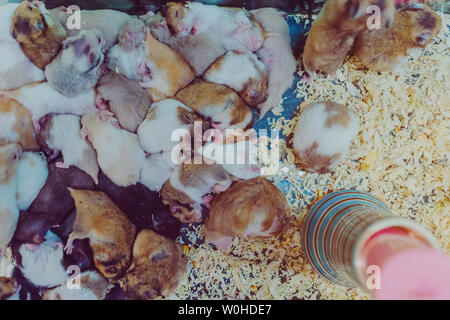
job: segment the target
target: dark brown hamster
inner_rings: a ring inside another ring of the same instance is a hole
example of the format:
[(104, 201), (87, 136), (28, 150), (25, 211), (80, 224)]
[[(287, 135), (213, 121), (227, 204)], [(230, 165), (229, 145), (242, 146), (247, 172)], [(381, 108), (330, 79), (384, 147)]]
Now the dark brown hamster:
[(150, 300), (159, 297), (168, 297), (177, 287), (186, 270), (187, 260), (183, 255), (183, 249), (180, 245), (157, 234), (150, 230), (143, 230), (137, 235), (133, 250), (133, 262), (126, 274), (126, 280), (125, 291), (127, 299), (133, 299)]

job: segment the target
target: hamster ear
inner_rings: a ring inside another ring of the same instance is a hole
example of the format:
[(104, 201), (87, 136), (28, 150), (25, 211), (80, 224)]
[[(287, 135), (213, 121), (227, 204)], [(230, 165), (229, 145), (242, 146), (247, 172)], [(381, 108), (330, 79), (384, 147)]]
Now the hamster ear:
[(349, 17), (353, 19), (357, 19), (361, 17), (366, 14), (367, 7), (367, 3), (362, 3), (362, 1), (356, 0), (348, 0), (346, 6), (347, 4), (348, 14), (349, 12)]
[(424, 45), (430, 39), (432, 35), (432, 32), (424, 32), (416, 36), (416, 43), (420, 45)]

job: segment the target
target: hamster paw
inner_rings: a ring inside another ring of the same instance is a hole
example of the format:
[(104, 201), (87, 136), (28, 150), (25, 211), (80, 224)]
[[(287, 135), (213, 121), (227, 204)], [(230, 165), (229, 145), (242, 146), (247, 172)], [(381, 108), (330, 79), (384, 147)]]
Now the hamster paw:
[(55, 163), (55, 167), (57, 168), (66, 169), (70, 168), (68, 167), (70, 166), (61, 161), (59, 161)]
[(214, 197), (212, 194), (208, 194), (203, 196), (202, 197), (202, 204), (209, 209), (210, 207), (211, 201), (212, 201)]
[(65, 248), (64, 246), (64, 250), (68, 255), (72, 254), (74, 248), (74, 244), (73, 243), (74, 239), (72, 239), (69, 235), (69, 238), (67, 242)]

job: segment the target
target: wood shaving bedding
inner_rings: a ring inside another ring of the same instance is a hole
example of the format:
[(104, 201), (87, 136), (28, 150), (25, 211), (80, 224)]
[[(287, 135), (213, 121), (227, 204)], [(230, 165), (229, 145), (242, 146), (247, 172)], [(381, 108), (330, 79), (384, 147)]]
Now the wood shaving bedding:
[[(346, 105), (354, 111), (360, 119), (361, 129), (351, 148), (348, 158), (332, 172), (321, 175), (301, 172), (292, 165), (293, 157), (284, 140), (279, 141), (282, 157), (277, 174), (266, 177), (275, 183), (286, 196), (292, 207), (293, 220), (288, 232), (279, 238), (266, 240), (262, 242), (235, 239), (226, 253), (218, 251), (205, 244), (185, 250), (190, 266), (184, 280), (177, 290), (176, 297), (180, 299), (369, 299), (368, 295), (360, 289), (335, 285), (317, 275), (306, 262), (300, 243), (302, 222), (309, 207), (329, 191), (347, 188), (354, 188), (371, 193), (388, 205), (395, 214), (413, 219), (431, 231), (446, 252), (450, 254), (449, 171), (448, 165), (450, 150), (450, 69), (449, 32), (450, 15), (440, 14), (443, 20), (443, 30), (426, 49), (409, 58), (403, 71), (395, 75), (368, 71), (353, 57), (349, 59), (340, 68), (335, 79), (319, 78), (308, 88), (301, 81), (297, 85), (297, 95), (305, 100), (297, 107), (301, 111), (308, 103), (321, 100), (330, 100)], [(294, 130), (296, 120), (277, 117), (269, 120), (270, 127), (287, 136)], [(270, 164), (270, 158), (261, 159), (264, 164)], [(264, 143), (272, 142), (267, 138)]]

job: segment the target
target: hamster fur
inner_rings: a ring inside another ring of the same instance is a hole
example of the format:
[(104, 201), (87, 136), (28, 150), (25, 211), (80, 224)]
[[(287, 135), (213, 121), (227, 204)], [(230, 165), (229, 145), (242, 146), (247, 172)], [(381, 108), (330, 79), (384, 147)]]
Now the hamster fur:
[(125, 279), (125, 292), (128, 299), (150, 300), (159, 297), (163, 297), (168, 298), (175, 290), (179, 284), (186, 270), (187, 264), (187, 259), (183, 254), (183, 249), (181, 245), (149, 230), (142, 230), (137, 236), (133, 248), (133, 262), (126, 274)]
[(209, 68), (203, 76), (206, 81), (212, 82), (225, 85), (238, 92), (241, 98), (250, 106), (256, 106), (262, 103), (266, 100), (268, 81), (266, 68), (262, 62), (251, 52), (247, 52), (229, 51), (212, 65)]
[(399, 71), (411, 50), (420, 49), (424, 48), (439, 32), (442, 26), (441, 18), (426, 5), (416, 4), (412, 7), (406, 8), (395, 13), (394, 23), (391, 29), (385, 28), (381, 30), (365, 30), (357, 35), (352, 51), (354, 55), (358, 57), (367, 68), (379, 72)]
[(232, 241), (234, 236), (245, 238), (252, 238), (276, 236), (282, 233), (287, 225), (290, 206), (286, 199), (279, 189), (270, 182), (264, 178), (259, 177), (251, 180), (241, 180), (234, 182), (232, 186), (226, 191), (216, 196), (211, 205), (209, 218), (205, 225), (205, 241), (215, 244), (218, 249), (226, 249)]
[(26, 108), (16, 101), (4, 96), (0, 98), (0, 145), (11, 143), (16, 143), (20, 145), (23, 150), (28, 150), (37, 151), (40, 149), (35, 135), (31, 114)]
[(127, 20), (123, 26), (119, 35), (119, 42), (110, 51), (107, 58), (108, 67), (118, 73), (122, 74), (129, 79), (138, 81), (142, 80), (142, 76), (138, 72), (140, 66), (143, 62), (146, 55), (146, 48), (145, 44), (146, 32), (145, 24), (140, 20), (133, 18), (128, 20)]
[(149, 33), (147, 33), (146, 40), (146, 57), (141, 67), (141, 72), (142, 76), (141, 85), (149, 90), (152, 100), (156, 102), (172, 96), (179, 90), (187, 85), (194, 79), (195, 75), (190, 65), (175, 51), (163, 43), (157, 40)]
[(39, 1), (22, 1), (15, 12), (11, 22), (11, 35), (16, 39), (25, 55), (39, 68), (43, 70), (55, 57), (61, 49), (62, 42), (67, 36), (66, 32), (64, 28), (51, 13), (47, 11), (43, 2)]
[(318, 73), (324, 72), (333, 77), (338, 68), (344, 61), (345, 57), (352, 47), (355, 38), (358, 33), (366, 28), (366, 22), (368, 17), (367, 8), (371, 5), (379, 5), (381, 12), (381, 17), (385, 24), (390, 28), (394, 20), (394, 16), (395, 8), (393, 0), (328, 0), (324, 5), (321, 11), (312, 25), (306, 41), (303, 53), (303, 63), (304, 69), (312, 79)]
[(178, 141), (172, 141), (172, 133), (178, 129), (183, 129), (189, 131), (193, 126), (195, 121), (201, 121), (201, 118), (195, 114), (192, 110), (182, 103), (173, 99), (166, 99), (155, 103), (153, 103), (148, 112), (144, 120), (139, 126), (137, 132), (142, 148), (148, 153), (171, 152), (174, 147), (180, 142)]
[(48, 82), (51, 86), (64, 95), (68, 97), (75, 97), (81, 94), (88, 92), (96, 85), (101, 73), (100, 67), (104, 60), (104, 54), (102, 48), (105, 43), (102, 33), (95, 29), (82, 31), (77, 35), (68, 38), (64, 41), (62, 50), (59, 54), (45, 69), (45, 75)]
[(16, 199), (17, 181), (17, 174), (16, 176), (21, 151), (20, 146), (16, 144), (7, 144), (9, 145), (0, 146), (0, 251), (5, 250), (12, 238), (16, 229), (19, 216), (19, 210)]
[(50, 232), (46, 233), (46, 241), (39, 245), (22, 244), (19, 248), (19, 252), (21, 256), (20, 268), (24, 276), (32, 283), (36, 286), (49, 288), (64, 284), (68, 277), (68, 275), (62, 264), (63, 254), (63, 245), (59, 237)]
[(87, 114), (82, 117), (82, 131), (86, 133), (89, 140), (92, 144), (97, 154), (97, 158), (99, 166), (106, 175), (115, 183), (120, 186), (128, 186), (139, 182), (141, 168), (145, 158), (145, 154), (140, 145), (139, 140), (137, 135), (125, 130), (118, 128), (110, 122), (118, 120), (114, 119), (101, 120), (101, 114), (96, 114)]
[(67, 168), (72, 165), (87, 173), (97, 185), (98, 181), (98, 177), (99, 167), (97, 161), (97, 155), (93, 148), (87, 140), (81, 136), (81, 120), (79, 116), (71, 115), (55, 115), (50, 119), (48, 121), (48, 128), (44, 131), (47, 133), (44, 138), (47, 146), (55, 152), (57, 151), (61, 151), (63, 158), (63, 162), (57, 163), (56, 165), (62, 168)]
[(43, 300), (103, 300), (106, 295), (106, 293), (109, 283), (109, 281), (102, 276), (96, 271), (87, 271), (79, 274), (79, 283), (80, 287), (72, 289), (65, 285), (60, 286), (53, 289), (46, 290), (43, 296)]
[(95, 94), (94, 90), (91, 90), (78, 96), (71, 98), (60, 93), (50, 86), (48, 82), (47, 82), (28, 85), (22, 88), (11, 91), (2, 91), (0, 93), (18, 102), (28, 109), (32, 115), (33, 125), (38, 133), (40, 129), (39, 119), (44, 116), (50, 113), (65, 113), (79, 115), (92, 110), (96, 110), (95, 105)]
[(20, 157), (17, 170), (17, 202), (18, 208), (22, 211), (26, 211), (34, 201), (45, 184), (48, 174), (47, 160), (43, 153), (23, 152)]
[(297, 67), (297, 63), (292, 51), (290, 43), (290, 39), (289, 28), (282, 12), (276, 10), (271, 8), (262, 8), (251, 11), (255, 18), (261, 25), (266, 34), (263, 45), (256, 53), (259, 59), (263, 62), (267, 69), (268, 73), (268, 80), (267, 97), (265, 101), (257, 106), (260, 112), (259, 118), (261, 118), (270, 110), (279, 105), (285, 91), (291, 87), (293, 83), (294, 77)]
[(244, 129), (250, 125), (252, 121), (252, 114), (250, 109), (236, 92), (226, 86), (201, 80), (195, 80), (192, 84), (181, 90), (175, 95), (175, 99), (180, 101), (200, 115), (205, 119), (210, 121), (212, 126), (219, 129)]
[(94, 254), (94, 263), (99, 272), (105, 277), (109, 279), (117, 279), (129, 267), (132, 257), (132, 247), (136, 232), (136, 227), (131, 223), (127, 217), (113, 202), (105, 193), (97, 191), (79, 190), (68, 188), (75, 202), (77, 212), (72, 232), (69, 237), (66, 244), (65, 249), (69, 255), (72, 251), (74, 239), (82, 239), (89, 238), (90, 244)]
[(312, 172), (325, 173), (329, 171), (344, 160), (354, 137), (358, 134), (359, 128), (359, 121), (355, 114), (345, 106), (329, 101), (324, 101), (309, 104), (302, 112), (297, 122), (292, 140), (293, 140), (293, 146), (296, 157), (296, 164), (300, 169)]
[(129, 79), (111, 70), (107, 75), (102, 76), (97, 84), (97, 102), (99, 98), (105, 103), (118, 120), (121, 127), (135, 133), (138, 126), (144, 119), (151, 104), (151, 100), (147, 91), (140, 86), (138, 82)]

